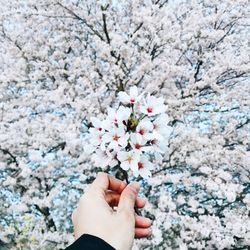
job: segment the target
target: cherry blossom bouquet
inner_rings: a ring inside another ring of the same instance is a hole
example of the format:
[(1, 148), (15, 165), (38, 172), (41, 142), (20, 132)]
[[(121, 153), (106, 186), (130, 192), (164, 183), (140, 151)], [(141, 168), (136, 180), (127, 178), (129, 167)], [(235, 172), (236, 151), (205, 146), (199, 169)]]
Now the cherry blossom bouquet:
[(89, 144), (85, 146), (85, 152), (92, 154), (92, 159), (95, 165), (104, 168), (108, 166), (112, 168), (117, 167), (126, 172), (136, 177), (140, 176), (144, 178), (150, 177), (153, 169), (153, 159), (158, 162), (162, 160), (162, 156), (167, 150), (169, 137), (173, 128), (168, 125), (169, 119), (166, 113), (167, 108), (162, 97), (158, 98), (152, 95), (143, 93), (139, 95), (137, 86), (130, 87), (129, 94), (123, 91), (118, 93), (120, 104), (118, 109), (108, 108), (107, 112), (107, 116), (105, 120), (101, 120), (95, 117), (91, 117), (91, 126), (89, 130), (90, 135), (89, 140)]

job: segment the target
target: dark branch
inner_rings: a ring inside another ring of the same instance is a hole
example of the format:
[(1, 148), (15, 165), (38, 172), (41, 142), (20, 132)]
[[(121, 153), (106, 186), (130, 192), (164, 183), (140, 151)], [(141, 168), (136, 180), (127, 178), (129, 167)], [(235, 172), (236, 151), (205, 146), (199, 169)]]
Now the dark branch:
[(130, 36), (131, 37), (138, 31), (140, 30), (143, 25), (143, 23), (142, 21)]
[[(107, 28), (106, 16), (105, 13), (102, 13), (103, 25), (104, 35), (105, 33), (106, 39), (108, 44), (110, 44), (111, 41), (109, 35)], [(102, 11), (106, 11), (109, 5), (105, 6), (107, 7), (103, 7), (103, 6), (101, 7)]]
[(102, 36), (98, 31), (94, 29), (94, 27), (90, 24), (83, 18), (78, 15), (71, 10), (65, 6), (58, 2), (57, 4), (63, 8), (67, 11), (78, 20), (85, 24), (89, 29), (103, 41), (105, 41), (105, 40)]
[(55, 152), (60, 149), (63, 150), (64, 150), (65, 146), (66, 146), (66, 142), (61, 142), (63, 143), (60, 143), (57, 145), (51, 148), (45, 153), (44, 152), (42, 156), (44, 157), (46, 154), (50, 153)]
[(48, 207), (44, 207), (40, 208), (36, 203), (35, 206), (35, 207), (40, 213), (44, 215), (46, 223), (47, 228), (49, 229), (53, 228), (56, 232), (57, 229), (53, 219), (52, 220), (51, 215)]
[(250, 122), (250, 118), (247, 118), (245, 122), (241, 123), (236, 126), (236, 129), (239, 129), (246, 125)]
[(19, 164), (16, 157), (8, 150), (6, 149), (4, 149), (0, 147), (0, 150), (4, 153), (2, 154), (9, 155), (12, 160), (11, 163), (14, 162), (17, 167)]
[(199, 71), (200, 73), (200, 68), (203, 63), (203, 61), (199, 60), (198, 61), (196, 65), (196, 71), (194, 75), (195, 82), (197, 82), (201, 80), (202, 79), (198, 79)]

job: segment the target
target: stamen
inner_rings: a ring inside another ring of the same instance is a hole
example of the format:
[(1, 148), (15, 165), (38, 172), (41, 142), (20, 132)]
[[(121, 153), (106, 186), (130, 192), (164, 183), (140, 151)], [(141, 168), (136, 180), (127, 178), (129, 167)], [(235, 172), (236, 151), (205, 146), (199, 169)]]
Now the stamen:
[(135, 99), (133, 98), (131, 98), (130, 101), (132, 104), (135, 103)]
[(138, 169), (140, 169), (144, 168), (144, 164), (142, 162), (138, 162)]
[(131, 162), (133, 159), (133, 158), (130, 154), (127, 158), (127, 160), (130, 164)]
[(141, 135), (144, 135), (145, 132), (144, 129), (140, 129), (139, 132)]
[(148, 113), (152, 113), (153, 112), (153, 108), (152, 107), (148, 107), (147, 110)]
[(121, 136), (118, 136), (117, 134), (113, 136), (113, 140), (116, 141), (118, 141), (120, 137)]

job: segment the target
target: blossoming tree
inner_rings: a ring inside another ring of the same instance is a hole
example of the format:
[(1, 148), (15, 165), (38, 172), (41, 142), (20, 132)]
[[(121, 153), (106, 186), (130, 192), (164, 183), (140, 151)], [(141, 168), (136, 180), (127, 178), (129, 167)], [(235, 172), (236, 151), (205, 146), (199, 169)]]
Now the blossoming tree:
[[(115, 116), (118, 122), (128, 120), (131, 114), (125, 107), (117, 113), (112, 107), (117, 107), (117, 95), (124, 105), (135, 104), (144, 92), (151, 94), (140, 111), (148, 115), (149, 120), (143, 120), (134, 127), (135, 135), (130, 137), (130, 146), (133, 151), (141, 150), (148, 142), (152, 133), (152, 121), (172, 128), (163, 146), (156, 146), (162, 155), (150, 164), (144, 157), (138, 166), (149, 165), (150, 172), (133, 172), (143, 177), (152, 176), (147, 179), (139, 177), (143, 187), (142, 192), (149, 200), (145, 213), (154, 220), (152, 238), (135, 241), (134, 249), (245, 249), (250, 245), (249, 218), (250, 201), (249, 170), (249, 87), (250, 83), (249, 50), (249, 5), (247, 0), (204, 0), (198, 1), (190, 0), (97, 0), (70, 0), (56, 1), (14, 0), (10, 2), (0, 0), (0, 63), (0, 198), (0, 249), (62, 249), (73, 240), (70, 215), (82, 192), (102, 168), (111, 173), (114, 162), (100, 161), (102, 147), (92, 155), (93, 163), (84, 149), (91, 134), (108, 115), (110, 122)], [(104, 144), (114, 150), (126, 144), (126, 132), (115, 127), (105, 132)], [(129, 151), (122, 151), (118, 157), (125, 170), (136, 166), (125, 160), (135, 155), (129, 155)], [(167, 116), (150, 121), (150, 114), (157, 114), (157, 106), (166, 107)], [(92, 138), (91, 144), (100, 145), (98, 136)]]

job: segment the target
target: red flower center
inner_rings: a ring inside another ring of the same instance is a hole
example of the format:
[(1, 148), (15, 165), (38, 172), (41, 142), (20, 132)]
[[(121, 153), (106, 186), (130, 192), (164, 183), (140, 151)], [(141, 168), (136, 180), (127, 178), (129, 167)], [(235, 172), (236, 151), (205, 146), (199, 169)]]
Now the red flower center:
[(145, 132), (144, 129), (140, 129), (139, 132), (139, 134), (144, 135)]
[(116, 135), (113, 136), (113, 140), (116, 141), (118, 141), (120, 137), (116, 134)]
[(135, 103), (135, 99), (133, 98), (131, 98), (130, 101), (132, 104)]
[(114, 124), (117, 126), (118, 125), (118, 121), (116, 117), (114, 120)]
[(156, 144), (157, 142), (155, 139), (153, 140), (151, 140), (151, 144)]
[(135, 147), (136, 149), (140, 149), (141, 147), (141, 145), (137, 143), (136, 142)]
[(152, 107), (148, 107), (147, 110), (148, 113), (152, 113), (153, 112), (153, 108)]
[(138, 162), (138, 169), (140, 169), (144, 168), (144, 164), (142, 162)]

